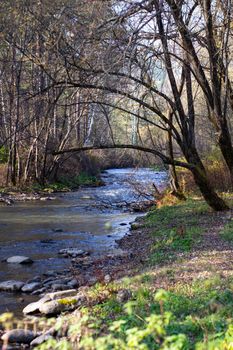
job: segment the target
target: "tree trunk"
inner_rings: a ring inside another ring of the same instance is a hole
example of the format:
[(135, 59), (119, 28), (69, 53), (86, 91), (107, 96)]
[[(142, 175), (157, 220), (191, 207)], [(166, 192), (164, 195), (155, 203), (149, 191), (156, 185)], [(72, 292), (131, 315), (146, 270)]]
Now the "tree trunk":
[(222, 130), (224, 129), (222, 129), (218, 139), (218, 143), (225, 161), (229, 170), (231, 178), (231, 182), (233, 186), (233, 149), (231, 141), (230, 133), (228, 128), (225, 128), (224, 133)]
[(194, 179), (194, 180), (204, 198), (208, 204), (213, 210), (217, 211), (221, 211), (228, 210), (229, 208), (222, 198), (220, 198), (214, 190), (209, 181), (204, 167), (200, 158), (195, 149), (193, 150), (189, 150), (189, 154), (186, 156), (188, 161), (195, 166), (191, 169)]

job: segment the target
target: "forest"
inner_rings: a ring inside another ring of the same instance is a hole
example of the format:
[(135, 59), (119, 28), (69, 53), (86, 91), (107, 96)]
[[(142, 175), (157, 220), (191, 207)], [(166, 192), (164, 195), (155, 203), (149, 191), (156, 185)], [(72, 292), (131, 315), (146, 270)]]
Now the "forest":
[[(156, 349), (167, 350), (233, 350), (233, 142), (233, 15), (232, 0), (1, 0), (0, 5), (0, 256), (2, 266), (0, 276), (0, 293), (6, 301), (0, 305), (0, 332), (3, 349), (11, 349), (11, 343), (18, 349), (23, 349), (146, 350)], [(10, 259), (23, 257), (31, 253), (29, 260)], [(9, 296), (13, 290), (15, 296), (13, 304)], [(58, 251), (62, 259), (55, 258)]]

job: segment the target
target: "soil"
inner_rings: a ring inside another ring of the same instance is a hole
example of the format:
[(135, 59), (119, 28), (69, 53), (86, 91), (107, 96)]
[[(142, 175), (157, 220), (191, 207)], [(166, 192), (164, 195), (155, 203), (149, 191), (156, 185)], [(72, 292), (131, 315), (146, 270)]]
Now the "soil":
[[(105, 275), (110, 275), (112, 280), (118, 279), (125, 276), (131, 276), (139, 273), (149, 273), (153, 280), (152, 284), (154, 288), (171, 288), (177, 283), (190, 283), (197, 279), (203, 279), (218, 275), (222, 277), (233, 276), (233, 244), (221, 238), (220, 233), (226, 223), (233, 218), (233, 210), (226, 211), (228, 212), (212, 213), (208, 213), (201, 216), (199, 224), (204, 230), (200, 241), (193, 247), (192, 251), (185, 253), (177, 253), (175, 261), (165, 261), (150, 267), (149, 258), (153, 241), (152, 234), (153, 228), (147, 228), (139, 224), (139, 228), (132, 230), (125, 237), (118, 241), (119, 247), (123, 252), (120, 256), (107, 256), (94, 262), (91, 269), (87, 267), (85, 271), (76, 268), (73, 260), (73, 271), (74, 275), (79, 276), (81, 271), (82, 279), (81, 284), (88, 284), (88, 280), (90, 276), (100, 282), (104, 281)], [(143, 223), (144, 218), (140, 218), (139, 222)]]

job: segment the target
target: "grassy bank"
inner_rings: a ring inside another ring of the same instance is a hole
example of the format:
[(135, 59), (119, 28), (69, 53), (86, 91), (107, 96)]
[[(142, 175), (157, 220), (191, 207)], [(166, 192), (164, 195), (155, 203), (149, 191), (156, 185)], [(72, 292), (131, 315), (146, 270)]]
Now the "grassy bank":
[(38, 183), (34, 183), (22, 186), (16, 187), (0, 187), (0, 194), (15, 193), (31, 193), (35, 192), (40, 193), (44, 193), (65, 192), (75, 190), (82, 186), (98, 186), (102, 184), (102, 182), (98, 176), (93, 176), (86, 173), (79, 173), (81, 174), (71, 177), (60, 177), (58, 181), (48, 182), (43, 185)]
[(151, 349), (176, 350), (192, 349), (199, 350), (233, 350), (233, 240), (232, 211), (217, 214), (210, 211), (203, 201), (197, 199), (183, 202), (153, 210), (135, 226), (131, 236), (125, 238), (120, 242), (121, 248), (131, 251), (131, 258), (121, 262), (116, 270), (112, 270), (112, 283), (99, 283), (92, 287), (84, 290), (88, 301), (83, 307), (73, 313), (69, 313), (56, 320), (50, 319), (49, 324), (54, 323), (58, 334), (66, 336), (62, 338), (52, 338), (37, 348), (41, 350), (49, 349), (122, 350), (131, 349), (153, 350)]

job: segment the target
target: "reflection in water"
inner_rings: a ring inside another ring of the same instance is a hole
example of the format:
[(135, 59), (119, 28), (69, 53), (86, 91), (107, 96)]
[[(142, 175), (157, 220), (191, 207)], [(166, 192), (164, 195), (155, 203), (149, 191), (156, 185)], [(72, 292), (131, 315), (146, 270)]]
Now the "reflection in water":
[[(115, 240), (123, 236), (129, 230), (129, 223), (135, 219), (136, 215), (119, 206), (122, 203), (130, 203), (142, 200), (135, 186), (137, 182), (146, 187), (153, 183), (160, 187), (165, 187), (167, 179), (167, 172), (155, 172), (149, 169), (113, 169), (105, 171), (102, 177), (106, 186), (94, 188), (83, 188), (76, 192), (56, 194), (56, 199), (49, 201), (38, 201), (18, 203), (11, 207), (0, 205), (0, 259), (15, 255), (23, 255), (30, 256), (35, 262), (30, 266), (13, 265), (1, 262), (0, 281), (11, 279), (19, 279), (23, 281), (50, 270), (60, 270), (65, 268), (69, 265), (69, 261), (58, 256), (58, 251), (63, 248), (74, 247), (90, 251), (94, 254), (102, 254), (113, 251), (117, 248)], [(0, 312), (6, 309), (7, 304), (10, 308), (16, 301), (15, 296), (4, 293), (4, 302), (0, 303)], [(119, 225), (123, 223), (127, 225)]]

